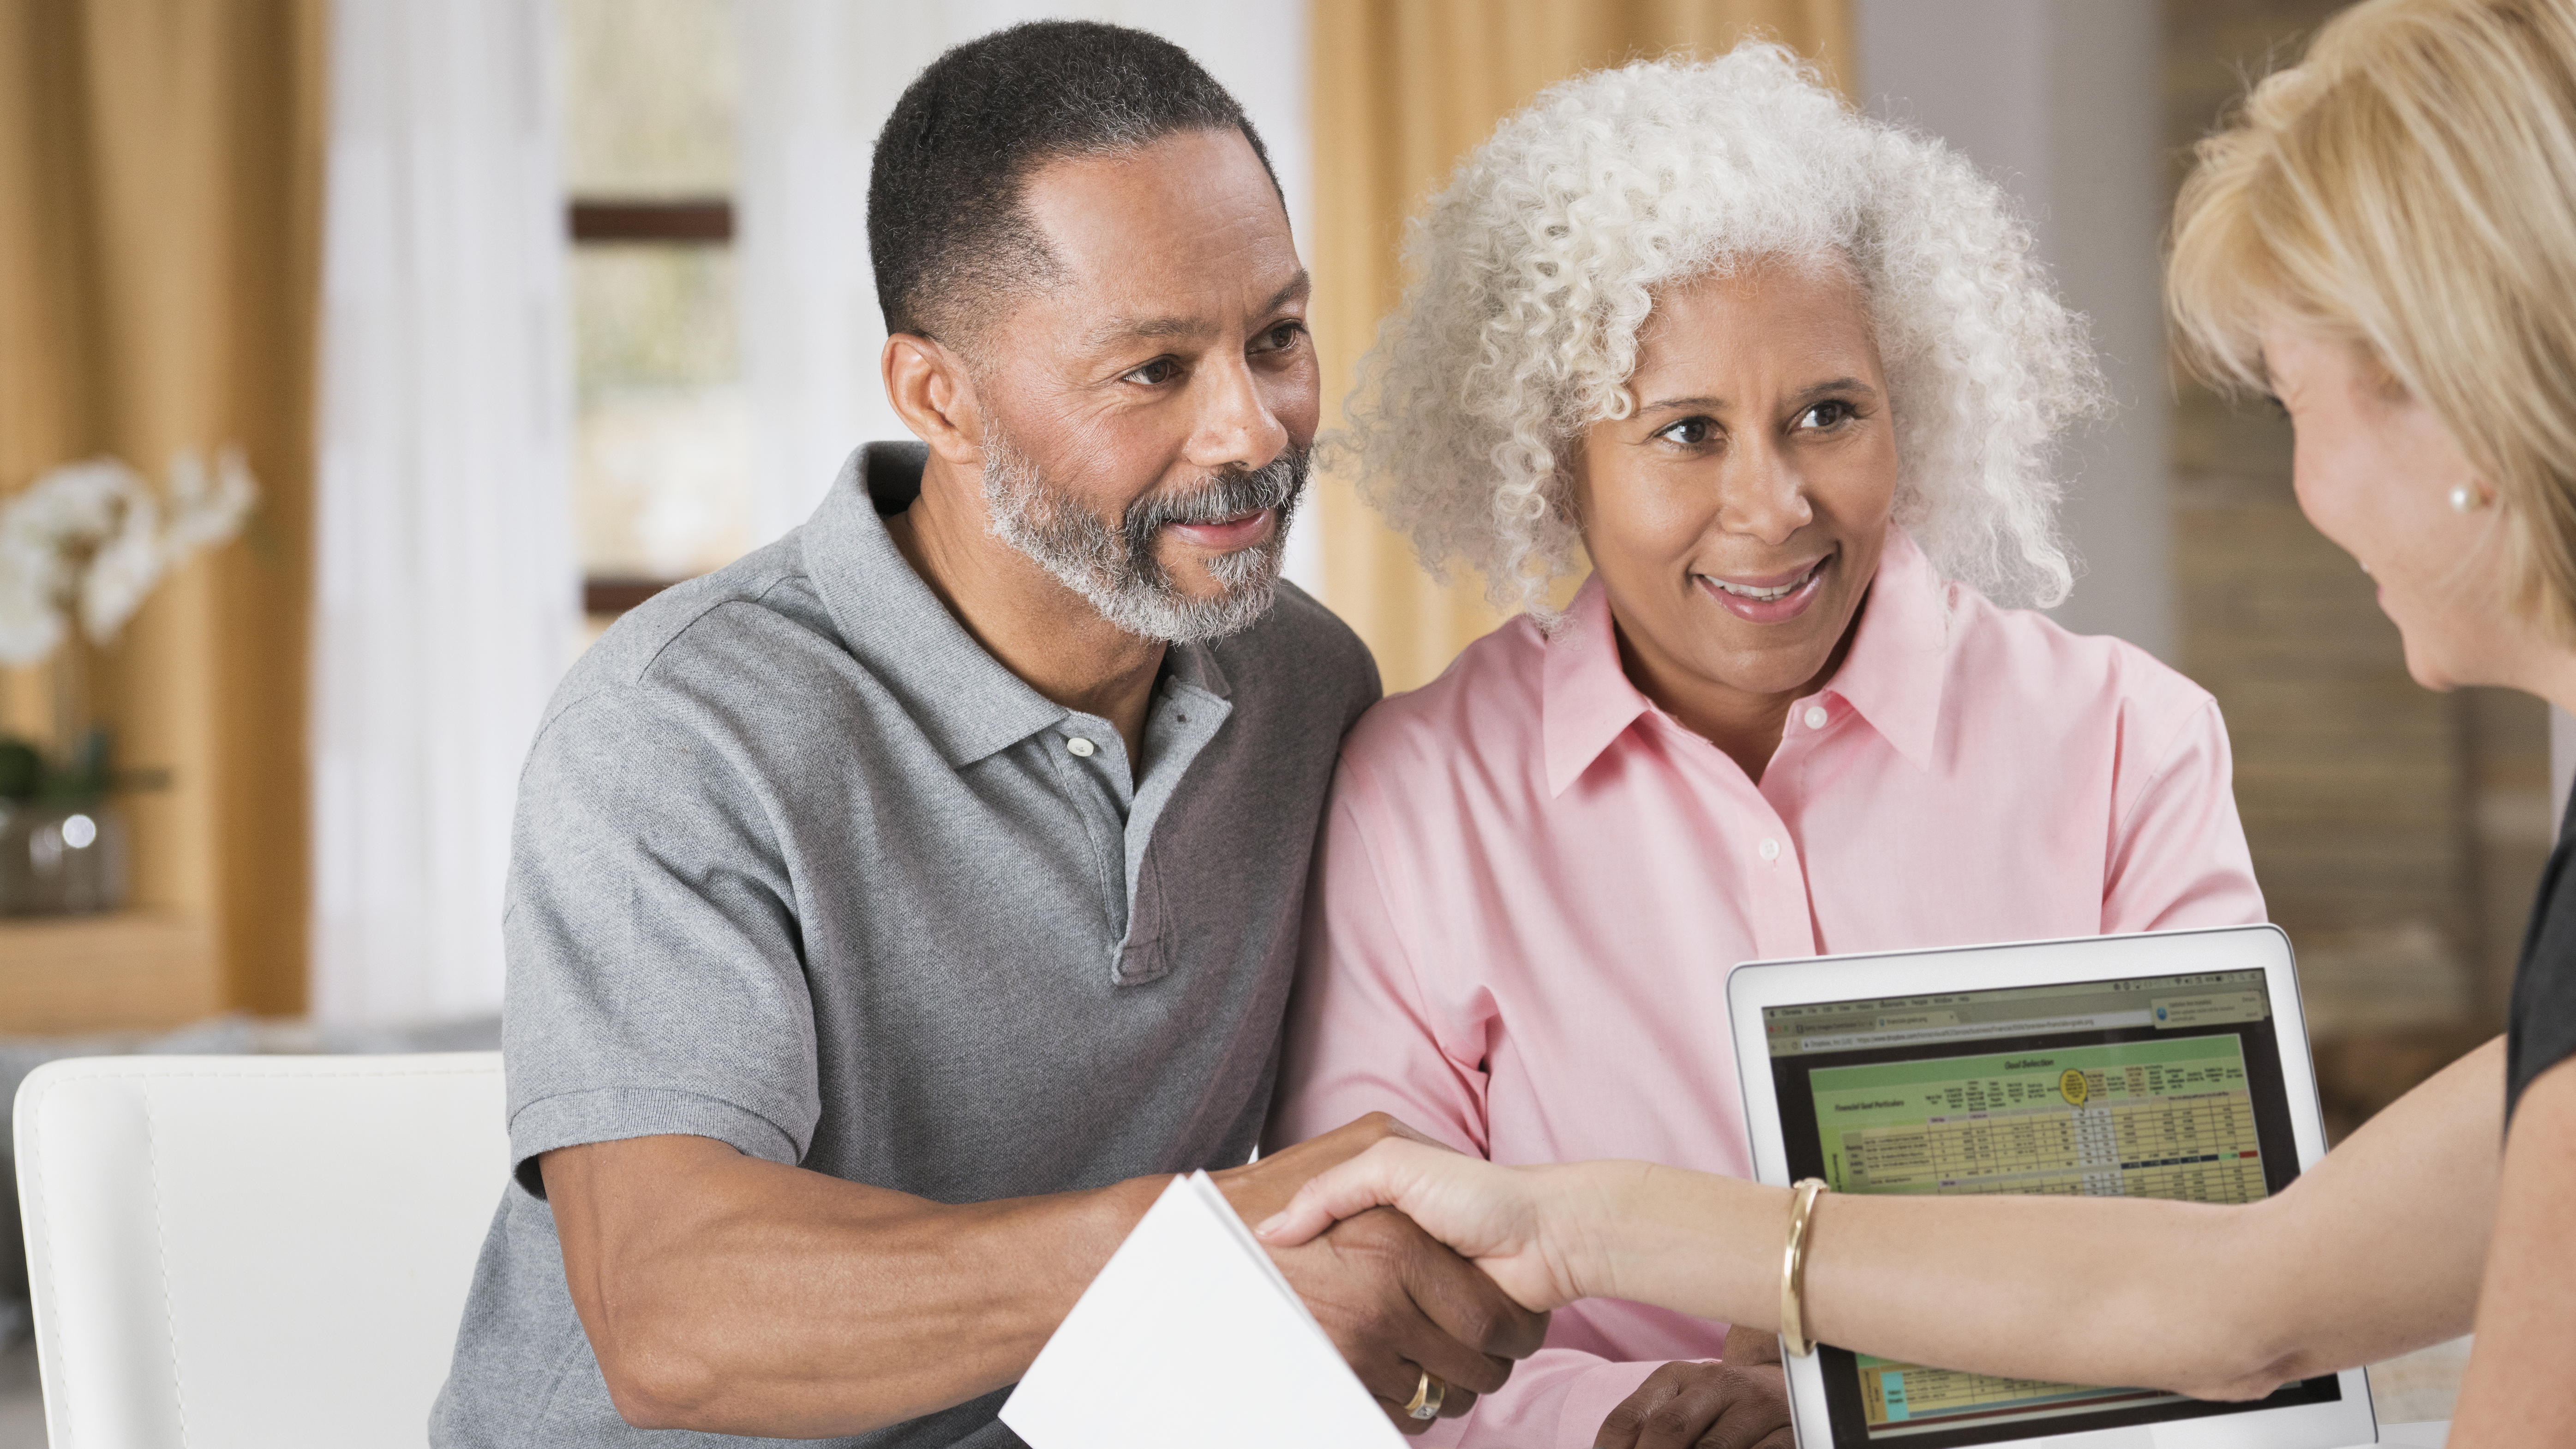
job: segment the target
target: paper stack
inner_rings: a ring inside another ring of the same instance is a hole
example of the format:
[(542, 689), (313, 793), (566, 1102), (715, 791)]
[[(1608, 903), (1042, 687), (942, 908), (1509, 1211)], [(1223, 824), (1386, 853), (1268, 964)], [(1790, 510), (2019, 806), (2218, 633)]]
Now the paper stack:
[(1175, 1181), (1145, 1215), (1075, 1305), (1000, 1411), (1000, 1419), (1034, 1449), (1198, 1449), (1215, 1442), (1237, 1449), (1403, 1449), (1403, 1439), (1204, 1172)]

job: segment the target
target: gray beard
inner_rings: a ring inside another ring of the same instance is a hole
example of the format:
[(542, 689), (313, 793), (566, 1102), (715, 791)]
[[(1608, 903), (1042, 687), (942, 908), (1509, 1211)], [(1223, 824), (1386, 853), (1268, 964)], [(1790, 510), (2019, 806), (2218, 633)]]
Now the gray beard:
[[(1208, 641), (1239, 633), (1255, 624), (1275, 602), (1289, 524), (1308, 475), (1309, 452), (1289, 450), (1259, 470), (1224, 468), (1187, 491), (1153, 492), (1136, 499), (1115, 524), (1089, 511), (989, 424), (983, 440), (985, 497), (991, 535), (1029, 557), (1089, 602), (1109, 622), (1130, 634), (1176, 643)], [(1262, 509), (1275, 510), (1273, 533), (1261, 544), (1211, 558), (1205, 566), (1222, 590), (1211, 598), (1196, 598), (1177, 588), (1154, 554), (1153, 543), (1164, 525), (1218, 522)]]

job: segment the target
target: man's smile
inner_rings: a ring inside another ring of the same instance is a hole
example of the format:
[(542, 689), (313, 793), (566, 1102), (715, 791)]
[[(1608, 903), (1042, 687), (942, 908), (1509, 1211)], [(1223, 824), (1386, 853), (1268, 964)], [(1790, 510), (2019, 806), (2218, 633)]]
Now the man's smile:
[(1211, 552), (1228, 553), (1255, 546), (1267, 540), (1276, 525), (1276, 510), (1264, 508), (1214, 522), (1170, 523), (1165, 527), (1186, 544)]

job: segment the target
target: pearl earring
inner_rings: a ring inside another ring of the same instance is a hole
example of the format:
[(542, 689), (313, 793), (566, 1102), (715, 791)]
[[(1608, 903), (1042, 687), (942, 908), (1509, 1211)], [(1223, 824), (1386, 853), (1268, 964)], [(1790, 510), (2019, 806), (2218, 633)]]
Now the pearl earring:
[(2462, 484), (2453, 487), (2448, 494), (2448, 502), (2453, 511), (2463, 514), (2471, 513), (2482, 507), (2485, 501), (2471, 485)]

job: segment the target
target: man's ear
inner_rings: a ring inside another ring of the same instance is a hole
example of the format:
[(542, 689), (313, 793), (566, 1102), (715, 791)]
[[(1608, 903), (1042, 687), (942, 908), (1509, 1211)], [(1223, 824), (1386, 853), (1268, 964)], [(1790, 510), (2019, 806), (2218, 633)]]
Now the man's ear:
[(907, 427), (927, 444), (932, 453), (952, 465), (980, 470), (983, 427), (974, 382), (961, 357), (937, 340), (919, 334), (897, 333), (888, 338), (881, 353), (881, 371), (887, 395)]

